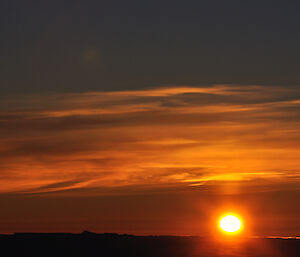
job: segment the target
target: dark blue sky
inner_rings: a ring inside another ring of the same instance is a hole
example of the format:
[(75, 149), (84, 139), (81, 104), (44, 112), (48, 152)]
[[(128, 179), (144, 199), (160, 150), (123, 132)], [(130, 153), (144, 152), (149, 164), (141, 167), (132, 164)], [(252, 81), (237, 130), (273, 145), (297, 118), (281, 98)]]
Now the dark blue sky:
[(0, 29), (1, 33), (0, 50), (0, 73), (1, 93), (14, 93), (50, 91), (54, 92), (61, 91), (78, 92), (82, 91), (135, 89), (171, 85), (204, 85), (224, 83), (234, 84), (291, 85), (297, 86), (300, 81), (299, 67), (300, 49), (300, 28), (299, 1), (216, 1), (212, 0), (196, 1), (90, 1), (72, 1), (2, 0), (0, 4)]

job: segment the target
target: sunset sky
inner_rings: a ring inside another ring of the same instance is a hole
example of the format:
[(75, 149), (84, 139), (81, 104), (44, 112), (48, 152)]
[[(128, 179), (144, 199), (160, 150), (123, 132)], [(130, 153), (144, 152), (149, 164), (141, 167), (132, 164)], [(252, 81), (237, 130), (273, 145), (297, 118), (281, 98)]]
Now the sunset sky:
[(225, 211), (235, 211), (244, 218), (245, 228), (251, 236), (295, 236), (300, 234), (300, 81), (299, 64), (300, 26), (299, 3), (284, 1), (86, 1), (36, 1), (6, 0), (0, 2), (0, 57), (0, 207), (0, 233), (25, 232), (74, 232), (89, 231), (141, 234), (205, 235), (214, 233), (214, 223)]

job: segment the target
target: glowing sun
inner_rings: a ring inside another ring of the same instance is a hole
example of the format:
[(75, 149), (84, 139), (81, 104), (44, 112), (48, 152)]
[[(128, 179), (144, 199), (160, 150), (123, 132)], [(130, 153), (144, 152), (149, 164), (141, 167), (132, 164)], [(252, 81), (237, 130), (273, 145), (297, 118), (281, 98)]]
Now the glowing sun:
[(219, 224), (222, 230), (223, 230), (230, 233), (235, 232), (236, 232), (241, 229), (242, 224), (240, 220), (236, 217), (232, 215), (229, 215), (224, 217), (220, 220), (220, 224)]

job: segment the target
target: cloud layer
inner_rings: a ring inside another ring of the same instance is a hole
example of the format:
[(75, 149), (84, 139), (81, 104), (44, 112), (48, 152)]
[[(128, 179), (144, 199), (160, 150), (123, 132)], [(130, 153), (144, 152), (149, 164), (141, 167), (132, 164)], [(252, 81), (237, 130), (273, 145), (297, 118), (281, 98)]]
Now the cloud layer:
[(219, 188), (226, 192), (232, 192), (250, 187), (254, 190), (274, 190), (278, 187), (283, 188), (287, 185), (299, 188), (300, 180), (299, 166), (300, 92), (294, 88), (261, 86), (216, 85), (207, 87), (172, 87), (133, 91), (93, 92), (70, 94), (19, 95), (1, 100), (0, 125), (0, 167), (1, 193), (31, 193), (63, 191), (80, 194), (94, 193), (101, 194), (134, 190), (170, 190), (174, 188), (188, 189), (201, 188), (208, 190)]

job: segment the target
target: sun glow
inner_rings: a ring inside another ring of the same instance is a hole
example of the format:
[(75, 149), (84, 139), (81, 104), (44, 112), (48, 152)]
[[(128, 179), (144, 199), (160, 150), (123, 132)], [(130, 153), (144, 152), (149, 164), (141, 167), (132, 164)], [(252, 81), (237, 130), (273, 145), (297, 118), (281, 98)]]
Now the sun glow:
[(240, 220), (240, 219), (235, 216), (231, 215), (228, 215), (224, 217), (220, 220), (220, 227), (223, 231), (231, 233), (239, 231), (241, 228), (242, 224)]

